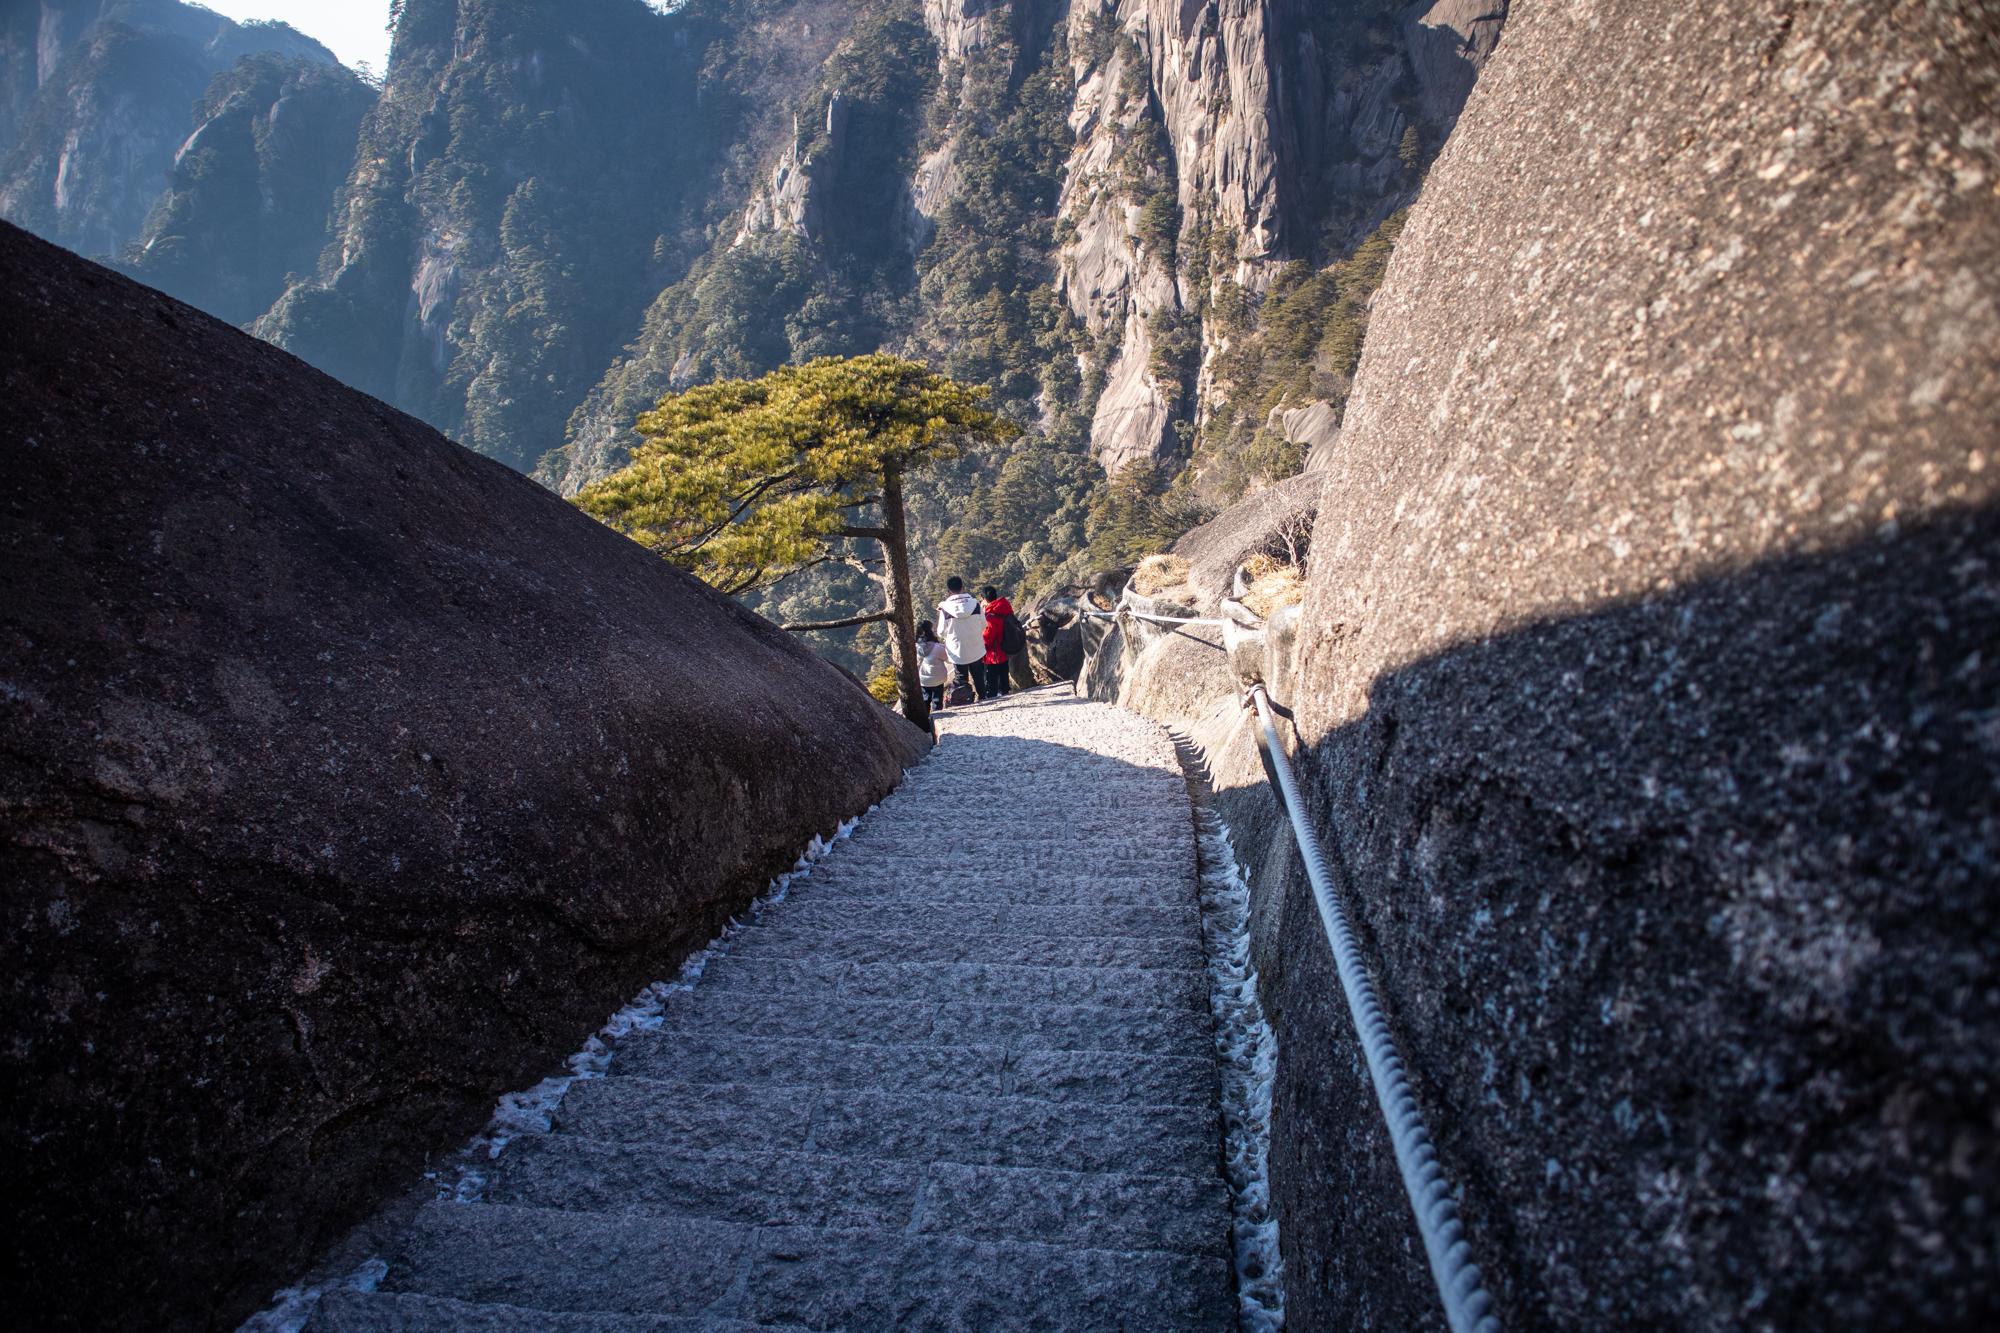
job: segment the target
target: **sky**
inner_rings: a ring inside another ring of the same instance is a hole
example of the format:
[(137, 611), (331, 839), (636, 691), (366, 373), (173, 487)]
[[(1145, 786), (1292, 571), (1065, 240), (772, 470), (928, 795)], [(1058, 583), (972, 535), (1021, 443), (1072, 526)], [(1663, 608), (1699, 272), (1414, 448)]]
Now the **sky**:
[(281, 20), (329, 47), (342, 62), (351, 67), (365, 61), (378, 75), (386, 69), (389, 42), (387, 23), (388, 0), (194, 0), (202, 6), (238, 20)]

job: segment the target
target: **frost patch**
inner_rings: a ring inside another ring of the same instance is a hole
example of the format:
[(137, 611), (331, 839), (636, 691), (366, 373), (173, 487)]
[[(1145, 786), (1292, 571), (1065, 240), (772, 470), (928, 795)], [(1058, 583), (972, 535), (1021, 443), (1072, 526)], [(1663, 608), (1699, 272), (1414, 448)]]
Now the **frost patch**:
[(784, 899), (793, 883), (809, 875), (814, 865), (854, 831), (863, 816), (846, 820), (828, 837), (815, 836), (790, 870), (776, 877), (742, 915), (731, 920), (711, 942), (685, 960), (674, 979), (651, 982), (621, 1009), (566, 1062), (567, 1074), (548, 1077), (529, 1089), (503, 1095), (487, 1128), (469, 1144), (458, 1178), (450, 1187), (441, 1188), (439, 1198), (474, 1203), (482, 1198), (485, 1180), (476, 1163), (497, 1157), (511, 1140), (520, 1135), (550, 1133), (554, 1111), (573, 1082), (605, 1076), (617, 1043), (632, 1033), (654, 1031), (662, 1025), (669, 998), (693, 988), (708, 964), (723, 952), (727, 942)]
[(1240, 1328), (1247, 1333), (1272, 1333), (1283, 1328), (1282, 1264), (1267, 1168), (1277, 1041), (1261, 1010), (1256, 969), (1250, 958), (1250, 894), (1246, 875), (1234, 854), (1226, 824), (1205, 804), (1197, 810), (1197, 836), (1201, 852), (1200, 905), (1221, 1079), (1225, 1174), (1231, 1191), (1233, 1246), (1238, 1282)]
[[(685, 960), (674, 979), (652, 982), (617, 1012), (565, 1062), (566, 1073), (546, 1078), (530, 1088), (502, 1095), (486, 1128), (459, 1153), (460, 1169), (447, 1183), (444, 1172), (433, 1173), (439, 1200), (475, 1204), (483, 1195), (487, 1179), (480, 1166), (498, 1156), (509, 1142), (520, 1135), (550, 1133), (554, 1110), (573, 1082), (605, 1076), (617, 1043), (631, 1033), (657, 1030), (662, 1024), (669, 997), (691, 989), (728, 941), (786, 898), (791, 885), (810, 874), (814, 865), (851, 834), (868, 812), (841, 823), (831, 835), (814, 837), (790, 870), (777, 876), (743, 914), (731, 920), (711, 942)], [(386, 1261), (371, 1257), (346, 1277), (325, 1283), (289, 1287), (277, 1292), (270, 1307), (244, 1321), (237, 1333), (300, 1333), (327, 1289), (344, 1287), (373, 1292), (390, 1271)]]
[(300, 1333), (324, 1294), (330, 1288), (345, 1287), (364, 1292), (375, 1291), (388, 1272), (388, 1263), (378, 1258), (370, 1258), (342, 1279), (327, 1283), (286, 1288), (277, 1293), (268, 1309), (252, 1316), (240, 1326), (238, 1333)]

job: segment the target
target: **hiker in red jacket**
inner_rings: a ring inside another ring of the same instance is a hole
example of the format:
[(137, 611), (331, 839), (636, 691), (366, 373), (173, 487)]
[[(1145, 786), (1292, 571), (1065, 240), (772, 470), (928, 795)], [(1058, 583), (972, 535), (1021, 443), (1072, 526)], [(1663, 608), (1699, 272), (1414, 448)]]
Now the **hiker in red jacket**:
[(982, 700), (1005, 696), (1009, 691), (1009, 677), (1010, 639), (1020, 638), (1020, 631), (1010, 601), (999, 594), (996, 588), (990, 585), (981, 588), (980, 595), (984, 603), (985, 621), (983, 641), (986, 650), (978, 679), (979, 693)]

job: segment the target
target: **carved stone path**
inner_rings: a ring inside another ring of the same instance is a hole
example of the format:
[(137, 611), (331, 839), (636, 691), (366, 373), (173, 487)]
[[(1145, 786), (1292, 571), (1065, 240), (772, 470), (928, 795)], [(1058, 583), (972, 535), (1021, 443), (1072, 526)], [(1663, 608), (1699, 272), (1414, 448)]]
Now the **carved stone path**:
[(1133, 714), (1047, 692), (944, 715), (942, 743), (856, 831), (669, 1002), (663, 1027), (621, 1042), (606, 1076), (572, 1084), (547, 1135), (516, 1139), (493, 1164), (482, 1202), (430, 1204), (400, 1238), (378, 1291), (331, 1290), (313, 1315), (314, 1330), (547, 1329), (1226, 1329), (1236, 1324), (1226, 1189), (1218, 1172), (1217, 1077), (1196, 894), (1196, 851), (1186, 792), (1169, 738)]

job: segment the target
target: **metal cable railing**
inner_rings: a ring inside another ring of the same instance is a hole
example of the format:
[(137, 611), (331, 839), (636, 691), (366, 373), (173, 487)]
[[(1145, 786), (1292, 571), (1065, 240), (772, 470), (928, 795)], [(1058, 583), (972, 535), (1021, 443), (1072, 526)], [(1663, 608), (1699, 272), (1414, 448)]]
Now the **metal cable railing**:
[(1090, 618), (1116, 620), (1122, 615), (1129, 615), (1154, 622), (1170, 624), (1222, 626), (1232, 622), (1217, 618), (1168, 617), (1128, 610), (1118, 612), (1107, 612), (1092, 610), (1080, 611), (1080, 615)]
[[(1308, 819), (1292, 766), (1278, 736), (1270, 699), (1262, 683), (1251, 686), (1245, 701), (1256, 713), (1258, 746), (1265, 756), (1268, 773), (1288, 814), (1346, 997), (1429, 1264), (1451, 1333), (1500, 1333), (1500, 1324), (1479, 1267), (1474, 1263), (1457, 1207), (1410, 1087), (1372, 981), (1365, 968), (1343, 905), (1335, 892), (1323, 849)], [(1082, 610), (1085, 617), (1114, 620), (1123, 615), (1169, 624), (1227, 625), (1222, 619), (1155, 616), (1126, 608), (1116, 613)]]
[(1452, 1333), (1499, 1333), (1500, 1325), (1471, 1253), (1455, 1203), (1404, 1072), (1404, 1068), (1339, 898), (1335, 894), (1320, 842), (1307, 819), (1291, 765), (1277, 735), (1270, 700), (1261, 683), (1249, 690), (1258, 718), (1258, 739), (1290, 818), (1380, 1106), (1387, 1122), (1396, 1158)]

